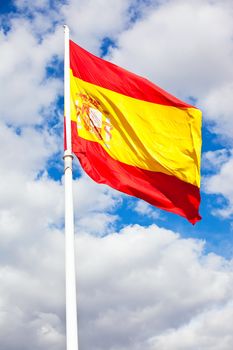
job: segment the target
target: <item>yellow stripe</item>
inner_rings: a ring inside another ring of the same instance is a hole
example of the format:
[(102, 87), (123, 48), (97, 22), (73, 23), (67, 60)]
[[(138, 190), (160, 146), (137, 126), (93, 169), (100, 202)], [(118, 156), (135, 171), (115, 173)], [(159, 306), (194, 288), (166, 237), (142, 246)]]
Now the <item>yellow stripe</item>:
[(71, 119), (77, 122), (78, 133), (82, 138), (100, 143), (111, 157), (124, 163), (148, 170), (161, 172), (175, 176), (184, 181), (200, 187), (200, 162), (201, 140), (201, 114), (200, 110), (193, 108), (182, 109), (138, 100), (89, 83), (83, 81), (73, 76), (71, 71)]

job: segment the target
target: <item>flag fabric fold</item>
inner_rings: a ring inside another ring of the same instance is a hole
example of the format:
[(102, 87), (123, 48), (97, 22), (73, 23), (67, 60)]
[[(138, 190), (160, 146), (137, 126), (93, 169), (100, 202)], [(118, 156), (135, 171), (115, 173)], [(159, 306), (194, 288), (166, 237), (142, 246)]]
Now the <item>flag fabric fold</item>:
[(200, 164), (201, 142), (201, 112), (196, 108), (174, 97), (149, 81), (109, 62), (95, 56), (80, 47), (70, 40), (70, 68), (72, 151), (78, 158), (85, 172), (96, 182), (106, 184), (125, 193), (142, 199), (160, 208), (180, 215), (186, 218), (193, 224), (201, 218), (199, 214), (200, 196)]

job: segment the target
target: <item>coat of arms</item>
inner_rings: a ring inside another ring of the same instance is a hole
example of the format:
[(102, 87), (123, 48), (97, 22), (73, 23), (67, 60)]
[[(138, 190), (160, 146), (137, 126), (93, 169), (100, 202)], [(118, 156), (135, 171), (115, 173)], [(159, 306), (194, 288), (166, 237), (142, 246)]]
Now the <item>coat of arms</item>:
[(77, 116), (77, 128), (80, 129), (84, 127), (87, 131), (95, 135), (98, 140), (102, 140), (109, 149), (109, 143), (112, 137), (111, 132), (113, 128), (110, 121), (110, 113), (102, 108), (100, 102), (92, 97), (86, 94), (81, 94), (77, 94), (77, 99), (75, 100), (75, 104)]

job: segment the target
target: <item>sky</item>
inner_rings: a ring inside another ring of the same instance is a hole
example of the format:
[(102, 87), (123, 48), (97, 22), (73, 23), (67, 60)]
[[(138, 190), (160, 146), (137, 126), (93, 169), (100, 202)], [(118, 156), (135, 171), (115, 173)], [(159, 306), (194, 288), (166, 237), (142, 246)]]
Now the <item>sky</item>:
[(91, 52), (149, 79), (179, 98), (200, 108), (203, 113), (203, 127), (201, 203), (202, 220), (194, 226), (181, 217), (155, 208), (142, 201), (120, 193), (104, 185), (97, 185), (82, 171), (76, 158), (74, 162), (74, 193), (79, 340), (80, 350), (233, 350), (233, 316), (233, 141), (233, 2), (229, 0), (74, 0), (67, 1), (23, 0), (8, 1), (0, 0), (0, 82), (1, 86), (0, 115), (0, 335), (1, 350), (65, 350), (64, 223), (63, 130), (63, 24), (69, 25), (72, 39)]

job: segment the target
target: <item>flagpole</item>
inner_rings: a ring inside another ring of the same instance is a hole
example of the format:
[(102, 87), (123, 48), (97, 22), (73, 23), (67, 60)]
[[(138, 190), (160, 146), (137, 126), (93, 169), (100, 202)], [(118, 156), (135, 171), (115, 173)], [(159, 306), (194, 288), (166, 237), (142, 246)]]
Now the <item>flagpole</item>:
[(66, 285), (66, 343), (67, 345), (66, 350), (78, 350), (78, 333), (77, 310), (76, 284), (75, 265), (74, 233), (74, 222), (73, 203), (72, 180), (72, 161), (73, 159), (71, 141), (71, 125), (70, 102), (70, 72), (69, 37), (69, 30), (68, 26), (64, 25), (64, 42), (65, 46), (64, 51), (64, 95), (65, 115), (66, 121), (65, 125), (66, 131), (66, 149), (64, 153), (64, 166), (65, 188), (65, 263)]

